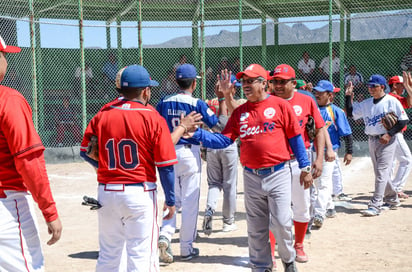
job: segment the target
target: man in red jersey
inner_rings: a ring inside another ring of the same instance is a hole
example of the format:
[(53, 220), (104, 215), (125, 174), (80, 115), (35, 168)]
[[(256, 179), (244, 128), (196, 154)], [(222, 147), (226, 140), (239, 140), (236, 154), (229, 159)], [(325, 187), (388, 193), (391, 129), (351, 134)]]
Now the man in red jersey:
[[(272, 78), (272, 85), (273, 94), (288, 101), (293, 108), (302, 130), (302, 134), (307, 152), (311, 154), (311, 144), (305, 127), (310, 115), (314, 118), (315, 124), (317, 130), (315, 142), (317, 157), (313, 164), (314, 178), (319, 177), (322, 172), (322, 167), (325, 143), (324, 121), (314, 100), (309, 96), (297, 92), (295, 88), (296, 86), (295, 70), (290, 66), (286, 64), (280, 64), (269, 74)], [(292, 175), (292, 201), (293, 217), (295, 229), (295, 236), (296, 262), (307, 262), (308, 258), (303, 248), (303, 243), (310, 218), (310, 189), (301, 184), (299, 179), (300, 175), (298, 164), (295, 159), (291, 159)]]
[[(293, 109), (287, 101), (266, 93), (267, 77), (267, 72), (260, 64), (251, 64), (244, 71), (237, 74), (236, 78), (241, 81), (243, 89), (247, 102), (239, 106), (234, 110), (221, 134), (217, 133), (206, 136), (207, 132), (203, 130), (197, 130), (192, 137), (198, 139), (203, 138), (202, 145), (212, 148), (221, 148), (227, 146), (239, 137), (240, 141), (240, 161), (244, 168), (244, 186), (248, 233), (249, 255), (252, 271), (271, 271), (273, 266), (268, 239), (270, 229), (278, 239), (279, 255), (287, 272), (297, 271), (295, 263), (295, 251), (293, 247), (292, 232), (292, 215), (290, 207), (291, 199), (291, 182), (292, 174), (289, 161), (291, 148), (302, 171), (300, 178), (305, 187), (309, 187), (313, 181), (311, 173), (310, 164), (301, 135), (301, 130)], [(219, 84), (227, 100), (231, 89), (230, 73), (223, 71)]]
[[(410, 196), (404, 192), (403, 193), (403, 188), (410, 173), (412, 168), (412, 157), (411, 152), (404, 138), (403, 133), (406, 131), (407, 127), (406, 125), (401, 131), (393, 136), (396, 137), (396, 143), (395, 160), (392, 166), (392, 181), (400, 199), (406, 199)], [(410, 72), (403, 71), (403, 76), (394, 76), (389, 79), (388, 84), (391, 90), (388, 94), (398, 99), (401, 103), (404, 109), (409, 109), (412, 105), (412, 100), (411, 77)], [(395, 161), (398, 161), (399, 166), (395, 172), (396, 165)], [(406, 92), (406, 96), (402, 96), (405, 88)]]
[[(46, 171), (44, 156), (44, 147), (32, 121), (32, 114), (30, 106), (22, 95), (16, 90), (0, 85), (0, 184), (0, 250), (1, 254), (0, 271), (44, 271), (44, 260), (42, 252), (33, 203), (33, 198), (42, 212), (52, 238), (46, 244), (51, 245), (55, 243), (61, 238), (62, 227), (51, 191)], [(0, 35), (0, 83), (4, 78), (7, 68), (6, 53), (20, 53), (20, 48), (6, 45), (4, 41)]]
[[(151, 96), (151, 87), (159, 84), (155, 81), (151, 80), (149, 74), (145, 68), (139, 65), (132, 65), (125, 68), (121, 73), (118, 91), (123, 95), (123, 99), (118, 99), (107, 104), (92, 119), (85, 132), (81, 148), (81, 156), (98, 168), (97, 173), (98, 185), (98, 200), (102, 207), (98, 210), (99, 230), (99, 242), (100, 250), (96, 268), (97, 271), (117, 271), (121, 262), (122, 250), (126, 247), (128, 271), (159, 271), (159, 257), (157, 251), (158, 238), (159, 232), (157, 222), (157, 202), (156, 165), (159, 171), (160, 178), (165, 194), (164, 210), (168, 212), (166, 219), (170, 218), (175, 214), (174, 175), (173, 165), (177, 163), (176, 154), (170, 133), (165, 121), (153, 107), (147, 104)], [(85, 154), (92, 135), (97, 136), (99, 149), (99, 158), (98, 162), (91, 159)]]

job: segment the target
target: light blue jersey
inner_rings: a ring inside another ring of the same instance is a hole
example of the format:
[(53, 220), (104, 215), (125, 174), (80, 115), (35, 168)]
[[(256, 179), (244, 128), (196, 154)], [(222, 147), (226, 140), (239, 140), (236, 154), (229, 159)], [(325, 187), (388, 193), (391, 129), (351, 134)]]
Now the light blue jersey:
[(321, 115), (325, 122), (331, 141), (334, 150), (340, 148), (340, 137), (346, 136), (352, 134), (352, 131), (346, 116), (345, 112), (340, 108), (333, 104), (326, 106), (321, 106), (319, 107)]

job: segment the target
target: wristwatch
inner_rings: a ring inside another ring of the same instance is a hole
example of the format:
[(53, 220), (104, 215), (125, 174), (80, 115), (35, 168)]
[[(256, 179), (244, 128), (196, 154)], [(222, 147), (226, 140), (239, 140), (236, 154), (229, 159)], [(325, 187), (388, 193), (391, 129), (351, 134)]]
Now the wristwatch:
[(309, 173), (311, 172), (311, 166), (309, 165), (307, 166), (306, 166), (300, 169), (302, 172)]

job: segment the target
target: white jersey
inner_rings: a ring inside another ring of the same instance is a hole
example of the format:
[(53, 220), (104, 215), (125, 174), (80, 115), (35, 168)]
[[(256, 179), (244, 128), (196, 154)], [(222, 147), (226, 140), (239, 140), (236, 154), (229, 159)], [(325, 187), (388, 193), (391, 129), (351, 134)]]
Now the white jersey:
[(298, 69), (303, 71), (303, 73), (307, 74), (309, 73), (316, 68), (316, 66), (314, 60), (310, 59), (309, 59), (307, 63), (303, 60), (305, 59), (301, 59), (298, 63)]
[(387, 113), (393, 112), (397, 115), (399, 120), (409, 120), (407, 115), (404, 109), (399, 101), (395, 98), (386, 94), (378, 103), (374, 104), (373, 101), (373, 97), (367, 99), (361, 102), (353, 102), (353, 117), (355, 120), (363, 118), (365, 125), (365, 134), (374, 136), (375, 135), (381, 135), (386, 133), (387, 131), (383, 126), (381, 122), (382, 117)]

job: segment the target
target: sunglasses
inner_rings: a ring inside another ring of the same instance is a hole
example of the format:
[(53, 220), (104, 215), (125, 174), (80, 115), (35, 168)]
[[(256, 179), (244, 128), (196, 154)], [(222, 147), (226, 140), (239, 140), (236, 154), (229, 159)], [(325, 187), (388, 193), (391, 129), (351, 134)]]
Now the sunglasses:
[(290, 79), (286, 80), (286, 79), (279, 80), (273, 79), (274, 80), (269, 80), (269, 83), (273, 84), (277, 84), (284, 85), (288, 83), (288, 82), (292, 80)]
[(238, 81), (242, 84), (252, 84), (257, 81), (261, 81), (259, 79), (255, 78), (254, 79), (252, 78), (250, 79), (245, 79), (247, 80), (241, 79)]
[(371, 84), (367, 84), (368, 88), (375, 88), (381, 86), (380, 84), (376, 83), (369, 83)]

